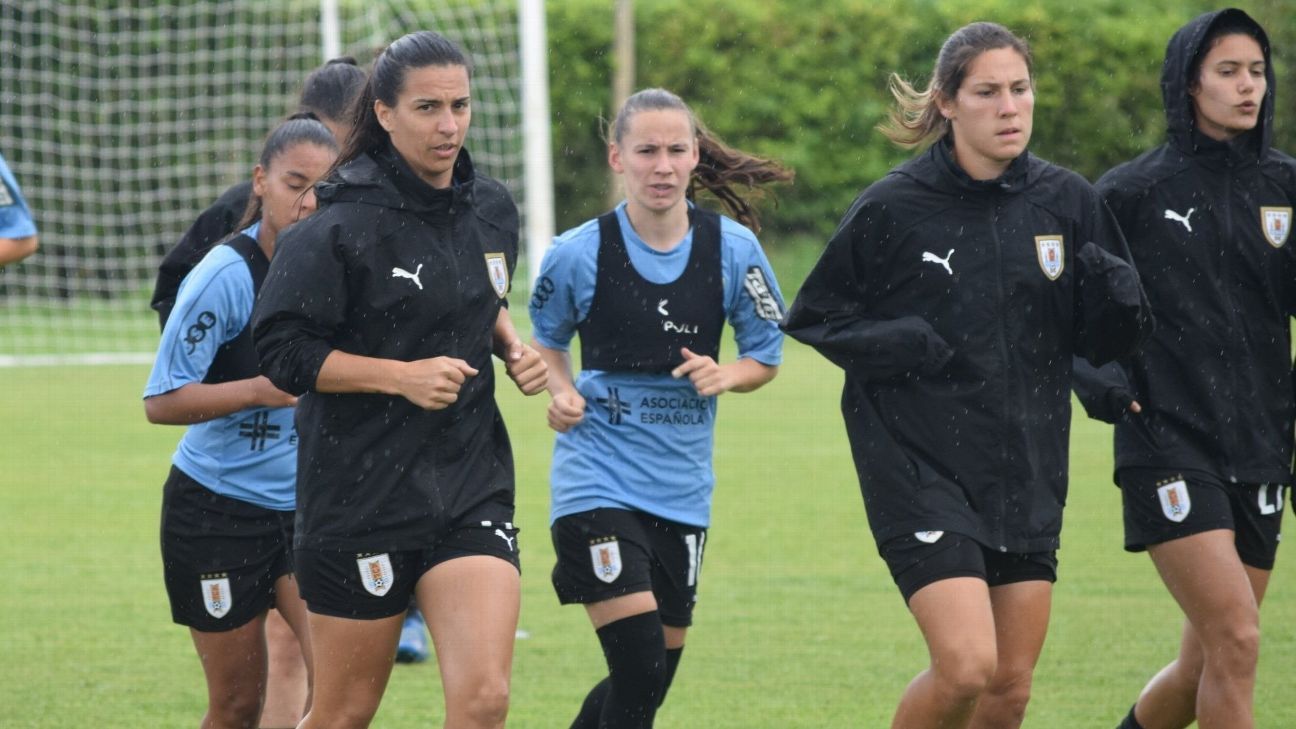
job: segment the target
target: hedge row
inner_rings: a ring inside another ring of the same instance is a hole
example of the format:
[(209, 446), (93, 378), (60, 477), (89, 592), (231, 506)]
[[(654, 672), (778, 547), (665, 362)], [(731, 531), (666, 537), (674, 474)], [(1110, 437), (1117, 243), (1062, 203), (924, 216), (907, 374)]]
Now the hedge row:
[[(874, 129), (887, 112), (886, 79), (891, 70), (925, 85), (941, 42), (955, 29), (973, 20), (994, 20), (1025, 36), (1033, 44), (1037, 84), (1033, 152), (1094, 178), (1110, 167), (1162, 141), (1165, 128), (1158, 81), (1165, 44), (1173, 31), (1197, 14), (1216, 6), (1196, 0), (1112, 0), (1028, 2), (1017, 0), (769, 0), (640, 0), (635, 6), (638, 88), (661, 85), (682, 95), (711, 129), (736, 146), (778, 158), (796, 169), (797, 183), (779, 191), (779, 207), (764, 210), (768, 236), (828, 233), (858, 191), (910, 154), (891, 145)], [(557, 218), (563, 229), (599, 213), (606, 206), (608, 177), (598, 121), (610, 115), (612, 4), (606, 0), (566, 0), (548, 5)], [(1283, 0), (1265, 0), (1239, 4), (1266, 27), (1272, 38), (1280, 84), (1276, 146), (1296, 153), (1296, 83), (1283, 73), (1292, 43), (1296, 43), (1296, 16)]]

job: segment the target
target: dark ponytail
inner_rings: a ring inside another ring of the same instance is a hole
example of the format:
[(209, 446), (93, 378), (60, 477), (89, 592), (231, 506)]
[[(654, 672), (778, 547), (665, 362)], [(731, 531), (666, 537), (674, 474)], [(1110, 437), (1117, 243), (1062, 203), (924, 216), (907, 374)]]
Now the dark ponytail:
[[(646, 110), (675, 110), (683, 112), (688, 118), (699, 150), (699, 162), (690, 178), (687, 194), (688, 199), (694, 200), (698, 185), (720, 201), (732, 217), (755, 232), (760, 230), (759, 215), (747, 198), (762, 196), (765, 192), (760, 186), (776, 182), (791, 182), (795, 173), (777, 162), (730, 147), (701, 123), (688, 105), (676, 95), (659, 87), (639, 91), (626, 100), (608, 129), (609, 141), (620, 144), (634, 115)], [(743, 195), (734, 188), (735, 184), (746, 188)]]
[(357, 96), (366, 78), (365, 72), (358, 67), (355, 57), (345, 56), (333, 59), (310, 73), (304, 81), (299, 102), (299, 110), (306, 112), (313, 112), (321, 121), (338, 122), (347, 120), (352, 112), (351, 105)]
[[(264, 169), (268, 169), (275, 160), (288, 149), (299, 144), (313, 144), (334, 151), (338, 151), (338, 143), (329, 130), (313, 112), (299, 112), (292, 115), (273, 129), (268, 135), (263, 145), (257, 164)], [(262, 211), (262, 199), (253, 191), (250, 196), (247, 207), (240, 222), (235, 226), (235, 231), (243, 230), (260, 220)]]

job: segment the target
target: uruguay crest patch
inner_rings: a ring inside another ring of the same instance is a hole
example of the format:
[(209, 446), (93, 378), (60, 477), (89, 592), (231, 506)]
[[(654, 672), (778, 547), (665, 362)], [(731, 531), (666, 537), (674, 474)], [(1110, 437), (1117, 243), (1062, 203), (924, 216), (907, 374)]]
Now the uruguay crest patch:
[(505, 298), (509, 288), (509, 273), (504, 253), (486, 253), (485, 258), (489, 279), (499, 298)]
[(1064, 269), (1064, 251), (1062, 235), (1044, 235), (1035, 237), (1038, 261), (1042, 271), (1049, 280), (1058, 280)]
[(590, 544), (590, 552), (594, 574), (600, 580), (606, 583), (613, 583), (621, 573), (622, 565), (618, 542), (615, 538), (611, 538), (606, 541), (602, 541)]
[(1179, 479), (1158, 487), (1158, 495), (1165, 517), (1174, 522), (1183, 522), (1189, 514), (1191, 509), (1191, 500), (1184, 479)]
[(394, 574), (388, 553), (364, 556), (357, 559), (358, 570), (365, 590), (371, 594), (380, 597), (386, 595), (390, 590), (394, 581)]
[(1286, 243), (1291, 227), (1292, 207), (1260, 207), (1262, 229), (1266, 239), (1273, 247), (1280, 248)]
[(228, 577), (201, 579), (201, 586), (204, 607), (209, 615), (217, 619), (222, 618), (229, 612), (232, 606), (232, 595)]

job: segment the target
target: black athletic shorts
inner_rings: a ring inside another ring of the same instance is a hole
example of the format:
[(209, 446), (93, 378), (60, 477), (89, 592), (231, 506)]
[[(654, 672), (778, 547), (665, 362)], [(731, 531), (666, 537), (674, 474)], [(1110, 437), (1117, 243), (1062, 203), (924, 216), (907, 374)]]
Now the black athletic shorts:
[(1145, 551), (1146, 547), (1214, 529), (1234, 530), (1237, 553), (1244, 564), (1260, 569), (1272, 570), (1279, 542), (1284, 501), (1289, 487), (1283, 484), (1230, 484), (1210, 475), (1193, 471), (1171, 471), (1160, 469), (1125, 468), (1117, 474), (1122, 493), (1126, 551)]
[(1024, 553), (999, 552), (991, 549), (964, 535), (938, 531), (927, 531), (892, 538), (879, 546), (879, 552), (886, 563), (906, 603), (921, 588), (938, 581), (956, 577), (973, 577), (982, 579), (991, 587), (1026, 581), (1040, 581), (1057, 582), (1057, 560), (1055, 551)]
[(173, 466), (164, 487), (161, 521), (161, 548), (165, 582), (174, 622), (205, 632), (228, 631), (246, 624), (273, 605), (276, 579), (293, 571), (291, 550), (294, 512), (271, 510), (215, 493)]
[(513, 506), (508, 504), (489, 502), (474, 510), (441, 535), (431, 546), (420, 549), (382, 552), (364, 552), (298, 548), (295, 553), (298, 587), (311, 612), (336, 617), (372, 620), (403, 614), (410, 606), (418, 580), (436, 565), (459, 557), (483, 555), (498, 557), (520, 569), (517, 535), (519, 530), (512, 524)]
[(685, 525), (640, 512), (621, 509), (602, 508), (561, 517), (556, 520), (551, 530), (557, 561), (551, 579), (561, 604), (599, 602), (635, 592), (650, 591), (655, 595), (663, 625), (675, 627), (691, 626), (707, 532), (705, 528)]

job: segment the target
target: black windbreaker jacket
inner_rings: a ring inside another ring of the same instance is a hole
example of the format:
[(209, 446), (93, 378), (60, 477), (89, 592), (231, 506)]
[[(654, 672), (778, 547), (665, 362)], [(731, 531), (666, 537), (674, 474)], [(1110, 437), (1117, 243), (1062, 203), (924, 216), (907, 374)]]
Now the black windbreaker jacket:
[(846, 371), (842, 408), (870, 523), (878, 543), (916, 531), (943, 530), (970, 536), (989, 548), (1016, 553), (1056, 549), (1067, 485), (1069, 419), (1073, 353), (1104, 363), (1131, 350), (1151, 327), (1146, 303), (1117, 225), (1092, 187), (1078, 175), (1023, 152), (996, 181), (973, 181), (954, 163), (948, 142), (941, 142), (865, 190), (848, 212), (800, 291), (783, 325), (789, 335), (812, 346)]
[[(1289, 322), (1296, 296), (1295, 238), (1288, 235), (1296, 202), (1296, 160), (1269, 148), (1274, 116), (1274, 76), (1271, 64), (1265, 69), (1268, 85), (1257, 128), (1226, 145), (1197, 132), (1188, 87), (1190, 68), (1210, 27), (1229, 15), (1252, 21), (1237, 10), (1204, 14), (1175, 34), (1169, 42), (1161, 81), (1168, 125), (1168, 142), (1108, 172), (1096, 183), (1123, 229), (1158, 322), (1156, 334), (1133, 356), (1099, 371), (1078, 366), (1077, 392), (1091, 416), (1115, 423), (1115, 468), (1146, 467), (1201, 471), (1227, 481), (1250, 483), (1287, 483), (1291, 481), (1294, 407)], [(1131, 396), (1141, 404), (1142, 414), (1124, 414)], [(1261, 44), (1269, 61), (1268, 41)]]
[[(501, 255), (510, 278), (515, 265), (518, 240), (518, 212), (507, 190), (495, 180), (475, 176), (467, 151), (461, 151), (451, 189), (431, 189), (389, 148), (354, 159), (316, 188), (321, 210), (282, 234), (254, 311), (254, 334), (263, 372), (281, 389), (301, 395), (296, 413), (299, 444), (296, 546), (373, 552), (425, 548), (453, 521), (489, 499), (513, 504), (513, 466), (508, 437), (494, 401), (492, 333), (509, 282), (498, 264)], [(333, 349), (364, 356), (409, 361), (444, 355), (465, 360), (480, 373), (466, 380), (455, 404), (443, 410), (425, 411), (401, 397), (376, 394), (326, 394), (313, 391), (322, 362)]]
[(246, 211), (252, 191), (252, 182), (242, 181), (228, 188), (209, 208), (204, 211), (186, 231), (179, 241), (166, 255), (160, 264), (150, 305), (158, 313), (160, 326), (164, 328), (174, 305), (181, 282), (212, 248), (233, 232)]

